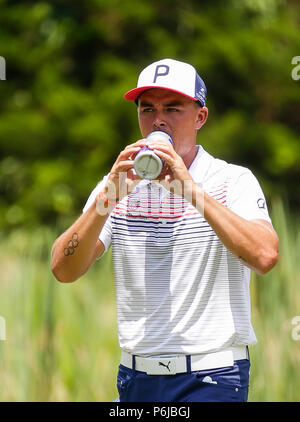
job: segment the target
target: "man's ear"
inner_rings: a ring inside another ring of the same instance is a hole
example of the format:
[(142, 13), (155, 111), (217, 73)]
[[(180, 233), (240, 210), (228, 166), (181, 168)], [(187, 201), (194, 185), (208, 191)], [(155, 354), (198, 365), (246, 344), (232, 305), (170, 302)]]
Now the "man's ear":
[(196, 122), (196, 130), (199, 130), (205, 123), (208, 117), (208, 108), (204, 106), (204, 107), (199, 108), (199, 109)]

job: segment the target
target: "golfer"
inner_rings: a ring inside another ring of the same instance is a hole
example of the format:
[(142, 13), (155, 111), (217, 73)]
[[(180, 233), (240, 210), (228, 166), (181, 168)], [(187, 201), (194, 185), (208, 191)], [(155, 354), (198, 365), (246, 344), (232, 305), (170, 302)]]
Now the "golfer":
[[(247, 401), (250, 362), (248, 346), (257, 342), (251, 323), (249, 285), (251, 269), (265, 275), (278, 261), (278, 238), (272, 226), (263, 192), (256, 178), (249, 169), (215, 158), (196, 143), (197, 134), (207, 120), (206, 85), (193, 66), (173, 59), (165, 59), (148, 65), (141, 73), (136, 87), (125, 94), (125, 99), (136, 102), (141, 139), (128, 145), (119, 155), (110, 172), (92, 191), (80, 217), (56, 241), (53, 247), (52, 271), (60, 282), (73, 282), (86, 273), (95, 260), (112, 246), (116, 293), (118, 329), (121, 358), (117, 380), (120, 401), (184, 402), (191, 401)], [(155, 180), (141, 179), (134, 170), (134, 159), (140, 151), (146, 147), (163, 160), (162, 172)], [(163, 138), (145, 139), (152, 131), (163, 131), (171, 137), (172, 143)]]

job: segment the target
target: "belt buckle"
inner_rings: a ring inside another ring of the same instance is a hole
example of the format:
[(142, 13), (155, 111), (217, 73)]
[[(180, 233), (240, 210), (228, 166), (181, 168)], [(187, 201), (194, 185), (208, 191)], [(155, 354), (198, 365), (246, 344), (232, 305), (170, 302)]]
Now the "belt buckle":
[(148, 375), (174, 375), (177, 373), (176, 366), (176, 359), (172, 358), (151, 358), (153, 359), (149, 359), (149, 364), (150, 364), (146, 371)]

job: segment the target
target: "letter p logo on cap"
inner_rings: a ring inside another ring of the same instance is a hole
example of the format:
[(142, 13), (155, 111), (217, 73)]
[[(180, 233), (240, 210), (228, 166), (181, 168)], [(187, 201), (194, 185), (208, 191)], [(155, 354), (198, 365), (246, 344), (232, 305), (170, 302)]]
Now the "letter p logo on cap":
[[(153, 83), (156, 83), (157, 77), (160, 76), (165, 76), (169, 74), (169, 66), (165, 65), (157, 65), (155, 71), (155, 73)], [(165, 69), (165, 72), (163, 73), (159, 73), (159, 69), (161, 68)]]

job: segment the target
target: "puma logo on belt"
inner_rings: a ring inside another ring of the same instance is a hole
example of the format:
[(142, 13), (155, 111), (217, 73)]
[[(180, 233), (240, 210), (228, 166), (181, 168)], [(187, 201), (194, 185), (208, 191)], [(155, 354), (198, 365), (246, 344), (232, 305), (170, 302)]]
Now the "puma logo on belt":
[(167, 365), (162, 362), (159, 362), (159, 366), (163, 366), (167, 368), (170, 373), (170, 369), (169, 366), (171, 362), (170, 360)]

